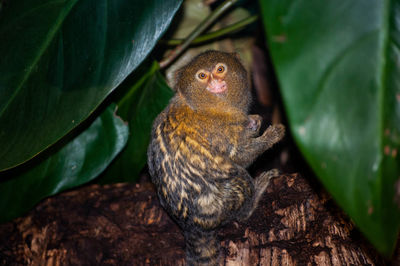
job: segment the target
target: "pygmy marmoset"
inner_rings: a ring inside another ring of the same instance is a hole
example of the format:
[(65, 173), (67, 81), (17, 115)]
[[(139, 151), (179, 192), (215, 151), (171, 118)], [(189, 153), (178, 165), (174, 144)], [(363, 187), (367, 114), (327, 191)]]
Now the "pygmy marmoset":
[(216, 51), (208, 51), (199, 55), (177, 72), (175, 88), (176, 93), (165, 110), (158, 115), (153, 124), (151, 140), (148, 150), (148, 163), (152, 181), (156, 187), (161, 204), (183, 230), (186, 244), (187, 265), (218, 265), (219, 243), (217, 239), (217, 229), (231, 221), (240, 221), (249, 217), (256, 207), (271, 178), (279, 174), (276, 169), (265, 172), (253, 179), (245, 169), (262, 153), (280, 140), (284, 135), (284, 125), (270, 125), (260, 137), (259, 132), (262, 117), (256, 115), (247, 115), (251, 99), (246, 70), (234, 54)]

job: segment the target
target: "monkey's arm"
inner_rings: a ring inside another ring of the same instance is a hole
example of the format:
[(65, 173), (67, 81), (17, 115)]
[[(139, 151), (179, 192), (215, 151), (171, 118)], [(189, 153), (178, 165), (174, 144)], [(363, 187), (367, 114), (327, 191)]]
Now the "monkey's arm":
[(285, 127), (281, 124), (277, 125), (273, 125), (269, 126), (261, 136), (256, 138), (248, 138), (244, 139), (243, 143), (237, 147), (235, 151), (231, 153), (231, 159), (236, 163), (246, 168), (262, 153), (273, 146), (276, 143), (284, 137)]

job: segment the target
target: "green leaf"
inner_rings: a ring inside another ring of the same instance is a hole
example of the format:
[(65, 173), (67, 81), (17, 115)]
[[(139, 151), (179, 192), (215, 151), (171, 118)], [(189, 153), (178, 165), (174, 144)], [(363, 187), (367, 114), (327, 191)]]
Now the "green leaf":
[(28, 160), (56, 142), (84, 120), (143, 60), (150, 52), (161, 35), (167, 29), (182, 0), (159, 1), (155, 0), (117, 0), (113, 1), (97, 0), (72, 0), (68, 1), (32, 0), (12, 0), (2, 7), (0, 21), (0, 126), (0, 171), (11, 168)]
[(163, 110), (174, 93), (168, 86), (165, 81), (159, 70), (159, 66), (157, 62), (153, 62), (152, 67), (140, 69), (143, 71), (135, 72), (133, 85), (128, 88), (128, 92), (124, 94), (123, 98), (119, 100), (117, 114), (128, 122), (130, 130), (130, 136), (126, 147), (100, 178), (101, 183), (133, 181), (137, 179), (140, 172), (145, 165), (147, 160), (147, 149), (150, 138), (150, 134), (153, 121), (158, 114)]
[(59, 192), (88, 182), (96, 177), (104, 170), (127, 143), (129, 131), (128, 128), (121, 119), (117, 118), (113, 112), (113, 108), (109, 107), (106, 111), (93, 122), (92, 125), (54, 154), (39, 164), (15, 177), (0, 182), (0, 222), (4, 222), (19, 216), (31, 208), (42, 199), (48, 196), (53, 195)]
[(361, 230), (380, 252), (388, 256), (393, 251), (399, 230), (400, 220), (399, 206), (395, 204), (395, 183), (400, 177), (400, 88), (400, 31), (400, 1), (364, 0), (344, 1), (294, 0), (260, 0), (269, 47), (278, 77), (293, 136), (308, 161), (318, 176), (340, 205), (350, 216)]

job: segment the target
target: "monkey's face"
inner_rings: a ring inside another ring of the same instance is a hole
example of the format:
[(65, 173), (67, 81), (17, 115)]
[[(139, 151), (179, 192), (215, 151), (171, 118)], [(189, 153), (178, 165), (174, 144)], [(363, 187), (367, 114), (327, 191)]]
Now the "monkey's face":
[(227, 87), (227, 82), (225, 81), (225, 77), (228, 71), (228, 68), (226, 64), (222, 63), (217, 63), (214, 68), (211, 72), (205, 69), (200, 69), (195, 75), (195, 77), (198, 81), (206, 86), (206, 90), (207, 90), (212, 93), (217, 94), (225, 93), (227, 91), (228, 85)]
[(247, 75), (246, 71), (240, 62), (234, 54), (216, 51), (208, 51), (201, 54), (195, 58), (178, 72), (177, 78), (176, 89), (182, 96), (186, 98), (190, 105), (195, 108), (205, 108), (222, 106), (228, 104), (247, 111), (250, 100), (250, 94), (248, 86)]

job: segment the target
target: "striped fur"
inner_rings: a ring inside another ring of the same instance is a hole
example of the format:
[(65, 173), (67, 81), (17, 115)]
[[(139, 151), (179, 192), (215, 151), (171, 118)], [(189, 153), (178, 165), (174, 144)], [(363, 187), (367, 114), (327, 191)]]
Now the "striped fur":
[(281, 125), (269, 127), (262, 135), (258, 136), (260, 116), (247, 116), (247, 105), (241, 109), (225, 103), (223, 108), (214, 105), (209, 108), (194, 108), (184, 95), (178, 92), (167, 107), (155, 120), (153, 126), (151, 140), (148, 150), (148, 163), (152, 181), (157, 188), (158, 195), (162, 205), (183, 230), (186, 242), (187, 265), (218, 265), (219, 247), (219, 242), (216, 236), (219, 227), (233, 220), (242, 220), (248, 218), (255, 208), (271, 177), (278, 175), (276, 170), (265, 173), (254, 179), (247, 173), (245, 168), (260, 154), (277, 142), (283, 137), (284, 129)]

